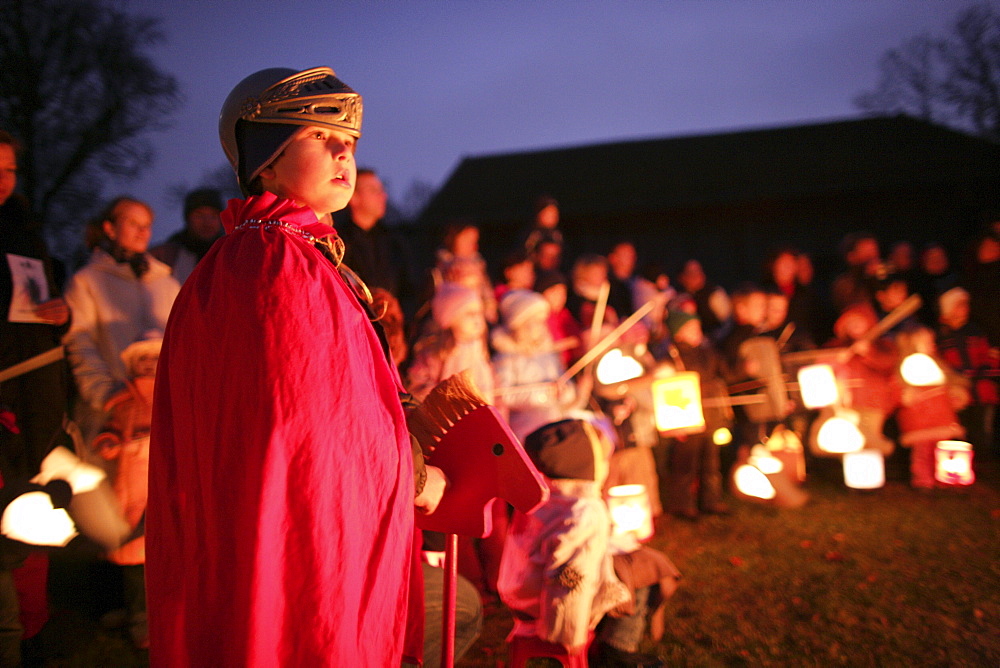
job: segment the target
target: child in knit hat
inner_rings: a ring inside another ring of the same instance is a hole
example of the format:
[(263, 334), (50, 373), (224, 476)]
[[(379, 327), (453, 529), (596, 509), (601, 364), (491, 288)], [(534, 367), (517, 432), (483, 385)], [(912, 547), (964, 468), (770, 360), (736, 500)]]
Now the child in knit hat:
[[(664, 554), (633, 542), (612, 540), (610, 514), (600, 492), (608, 473), (612, 443), (590, 422), (583, 420), (564, 420), (539, 428), (524, 440), (525, 449), (540, 472), (546, 476), (550, 490), (550, 499), (529, 515), (515, 513), (504, 549), (499, 585), (502, 601), (514, 612), (515, 624), (510, 637), (534, 637), (564, 646), (571, 654), (585, 651), (591, 633), (597, 626), (598, 642), (591, 652), (596, 665), (646, 665), (637, 649), (648, 627), (655, 641), (662, 633), (661, 614), (663, 602), (674, 593), (680, 573)], [(653, 614), (647, 628), (647, 614)]]
[(491, 343), (495, 352), (492, 359), (499, 395), (503, 404), (509, 412), (508, 422), (516, 436), (523, 441), (528, 434), (545, 424), (563, 419), (575, 396), (573, 385), (556, 383), (565, 369), (548, 327), (550, 305), (543, 295), (531, 290), (511, 290), (499, 302), (500, 323), (491, 333)]
[(433, 322), (433, 333), (426, 334), (415, 342), (413, 348), (413, 359), (407, 374), (407, 390), (421, 401), (437, 384), (451, 376), (464, 370), (470, 370), (473, 380), (481, 394), (489, 400), (494, 394), (494, 380), (486, 341), (487, 327), (482, 299), (478, 290), (458, 283), (444, 282), (437, 289), (431, 303), (431, 311)]

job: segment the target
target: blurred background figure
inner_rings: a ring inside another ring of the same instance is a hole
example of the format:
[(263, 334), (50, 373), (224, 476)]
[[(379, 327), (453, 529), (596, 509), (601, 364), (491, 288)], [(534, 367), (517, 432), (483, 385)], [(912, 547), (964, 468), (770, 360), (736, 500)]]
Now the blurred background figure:
[[(0, 261), (0, 371), (58, 347), (70, 316), (66, 303), (61, 297), (52, 262), (38, 224), (32, 220), (28, 203), (15, 189), (17, 181), (19, 145), (9, 133), (0, 130), (0, 252), (4, 256)], [(67, 376), (64, 362), (58, 360), (0, 383), (0, 486), (31, 478), (38, 473), (41, 462), (61, 435), (67, 400)], [(48, 617), (45, 587), (48, 561), (37, 553), (33, 596), (22, 597), (25, 610), (35, 606), (41, 613), (37, 624), (22, 624), (22, 602), (15, 588), (14, 569), (22, 565), (29, 554), (26, 546), (0, 537), (0, 666), (20, 666), (22, 637), (36, 633)]]
[[(88, 246), (92, 252), (88, 263), (71, 277), (66, 293), (66, 299), (73, 313), (72, 324), (64, 339), (78, 394), (73, 411), (88, 444), (108, 417), (105, 406), (112, 397), (126, 389), (126, 370), (120, 354), (149, 329), (163, 330), (180, 286), (168, 266), (147, 252), (154, 217), (149, 205), (136, 199), (121, 197), (112, 201), (88, 227)], [(101, 463), (92, 453), (87, 453), (94, 463)]]
[(214, 242), (223, 235), (223, 230), (220, 216), (223, 206), (219, 192), (213, 189), (198, 189), (188, 193), (184, 201), (184, 229), (170, 236), (166, 242), (149, 250), (152, 256), (171, 267), (173, 275), (179, 283), (183, 283), (200, 260), (208, 251)]

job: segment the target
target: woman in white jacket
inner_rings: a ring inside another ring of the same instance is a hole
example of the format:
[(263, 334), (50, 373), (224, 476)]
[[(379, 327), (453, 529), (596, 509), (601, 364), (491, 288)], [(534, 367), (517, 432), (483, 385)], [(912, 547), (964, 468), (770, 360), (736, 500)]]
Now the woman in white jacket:
[(72, 325), (63, 340), (79, 393), (75, 414), (88, 443), (105, 419), (104, 408), (110, 398), (125, 388), (126, 370), (120, 355), (128, 345), (143, 338), (145, 332), (152, 329), (163, 330), (180, 285), (172, 276), (170, 268), (147, 253), (154, 214), (148, 204), (125, 197), (114, 200), (88, 232), (88, 246), (93, 250), (89, 262), (71, 278), (65, 296), (72, 313)]

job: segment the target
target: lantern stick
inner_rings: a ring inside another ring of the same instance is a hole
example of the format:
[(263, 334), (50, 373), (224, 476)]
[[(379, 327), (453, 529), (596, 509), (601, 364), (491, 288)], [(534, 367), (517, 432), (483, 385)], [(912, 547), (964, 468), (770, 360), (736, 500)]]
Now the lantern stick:
[(610, 333), (590, 349), (565, 372), (556, 380), (557, 384), (563, 384), (602, 354), (616, 342), (622, 334), (633, 326), (652, 309), (659, 297), (655, 297), (648, 301), (627, 319), (623, 321)]
[(603, 322), (610, 291), (610, 282), (604, 281), (600, 287), (590, 328), (590, 341), (596, 340)]
[(64, 358), (65, 352), (64, 347), (60, 346), (37, 355), (0, 371), (0, 382), (8, 380), (42, 367)]

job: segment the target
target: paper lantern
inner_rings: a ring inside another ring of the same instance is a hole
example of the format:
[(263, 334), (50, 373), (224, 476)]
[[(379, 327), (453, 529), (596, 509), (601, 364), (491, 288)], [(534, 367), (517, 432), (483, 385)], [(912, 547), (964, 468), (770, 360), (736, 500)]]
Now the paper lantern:
[(627, 484), (611, 487), (607, 492), (607, 503), (611, 516), (614, 534), (618, 535), (632, 532), (638, 540), (645, 540), (651, 537), (654, 532), (650, 499), (645, 485), (639, 484)]
[(734, 484), (737, 491), (743, 496), (766, 500), (774, 499), (776, 493), (774, 487), (765, 475), (756, 467), (748, 463), (736, 467), (734, 474)]
[(717, 429), (713, 432), (712, 439), (714, 444), (721, 446), (727, 445), (732, 442), (733, 438), (732, 433), (727, 427), (722, 427)]
[(865, 441), (864, 436), (858, 428), (857, 413), (852, 411), (841, 411), (826, 419), (819, 429), (817, 437), (817, 442), (820, 450), (829, 453), (839, 454), (859, 451), (863, 448)]
[(616, 348), (607, 352), (598, 363), (596, 369), (596, 380), (603, 385), (611, 385), (638, 378), (645, 372), (641, 363), (633, 357), (624, 354), (621, 349)]
[(851, 489), (868, 490), (882, 488), (885, 483), (884, 457), (881, 451), (873, 449), (864, 449), (857, 452), (844, 453), (843, 458), (843, 469), (845, 485)]
[(4, 491), (12, 497), (3, 509), (0, 519), (0, 533), (11, 539), (32, 545), (56, 547), (64, 546), (77, 535), (76, 526), (65, 509), (72, 495), (71, 487), (64, 481), (56, 481), (44, 486), (33, 483), (26, 483)]
[(653, 400), (654, 416), (657, 428), (662, 433), (699, 433), (705, 429), (705, 420), (702, 408), (700, 389), (699, 374), (693, 371), (683, 371), (670, 376), (654, 380), (651, 385)]
[(756, 445), (752, 449), (746, 463), (735, 468), (733, 476), (733, 481), (737, 494), (749, 499), (763, 501), (780, 508), (799, 508), (808, 500), (808, 495), (802, 491), (794, 478), (795, 473), (786, 469), (781, 459), (773, 456), (764, 445)]
[(943, 384), (946, 380), (943, 371), (934, 359), (924, 353), (915, 353), (905, 357), (900, 366), (900, 373), (907, 384), (917, 387), (923, 387)]
[(973, 452), (973, 446), (967, 442), (947, 440), (938, 442), (935, 452), (935, 479), (942, 484), (963, 486), (972, 484), (976, 478), (972, 468)]
[(815, 409), (833, 405), (838, 401), (839, 394), (836, 378), (832, 367), (828, 364), (815, 364), (804, 366), (798, 370), (797, 376), (802, 399), (806, 408)]

